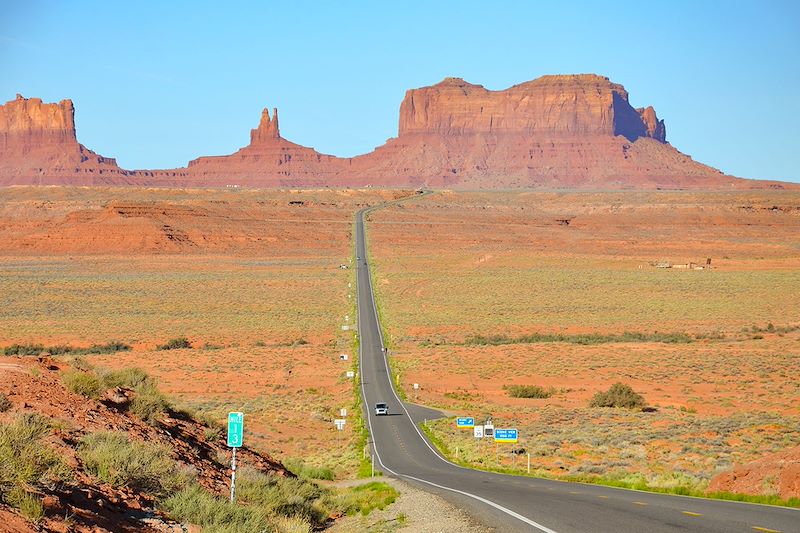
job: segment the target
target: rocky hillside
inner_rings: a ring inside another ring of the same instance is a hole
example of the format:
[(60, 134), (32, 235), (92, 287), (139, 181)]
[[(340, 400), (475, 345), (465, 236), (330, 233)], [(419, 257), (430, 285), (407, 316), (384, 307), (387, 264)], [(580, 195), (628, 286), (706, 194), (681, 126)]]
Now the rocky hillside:
[(55, 105), (20, 97), (0, 108), (0, 184), (98, 184), (157, 186), (341, 187), (359, 186), (460, 188), (465, 189), (565, 188), (570, 189), (675, 189), (718, 190), (761, 188), (797, 188), (795, 184), (737, 179), (693, 160), (667, 143), (666, 126), (652, 107), (634, 108), (624, 87), (602, 76), (587, 74), (546, 76), (495, 92), (457, 78), (448, 78), (435, 85), (409, 90), (400, 106), (398, 135), (366, 155), (340, 159), (291, 142), (280, 136), (277, 110), (264, 110), (258, 127), (251, 131), (251, 144), (230, 155), (198, 157), (182, 169), (130, 171), (119, 169), (113, 159), (104, 158), (84, 148), (75, 138), (72, 103), (67, 100)]
[[(394, 489), (375, 483), (349, 491), (322, 487), (307, 479), (297, 477), (271, 456), (245, 447), (237, 455), (237, 487), (240, 493), (237, 505), (228, 502), (230, 453), (222, 427), (212, 422), (199, 422), (193, 414), (176, 408), (158, 390), (153, 380), (138, 368), (110, 371), (92, 367), (86, 359), (32, 355), (43, 347), (14, 345), (5, 349), (5, 354), (16, 353), (15, 357), (0, 357), (0, 530), (10, 532), (72, 532), (229, 531), (282, 533), (319, 530), (333, 524), (337, 517), (385, 507), (398, 495)], [(107, 349), (130, 349), (122, 345), (107, 345)]]

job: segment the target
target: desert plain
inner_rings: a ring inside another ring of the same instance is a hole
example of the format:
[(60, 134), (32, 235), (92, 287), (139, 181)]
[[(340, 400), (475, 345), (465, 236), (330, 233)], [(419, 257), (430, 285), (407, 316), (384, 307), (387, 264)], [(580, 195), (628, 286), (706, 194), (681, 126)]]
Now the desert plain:
[[(530, 452), (532, 473), (572, 479), (592, 479), (662, 489), (735, 490), (788, 497), (797, 495), (798, 480), (762, 465), (760, 475), (739, 476), (738, 485), (714, 476), (771, 454), (776, 464), (800, 444), (800, 197), (795, 192), (759, 192), (591, 192), (439, 193), (370, 214), (369, 237), (376, 265), (374, 279), (395, 369), (407, 398), (461, 416), (474, 416), (479, 423), (491, 417), (496, 427), (517, 427), (521, 436), (518, 445), (499, 445), (474, 439), (470, 431), (456, 429), (453, 418), (428, 423), (432, 435), (453, 460), (484, 468), (523, 471)], [(645, 411), (588, 407), (593, 395), (617, 382), (629, 385), (646, 400)], [(539, 386), (549, 398), (511, 398), (511, 386)]]
[[(377, 295), (394, 371), (407, 398), (458, 415), (492, 418), (498, 427), (518, 427), (522, 438), (515, 448), (531, 454), (532, 470), (542, 475), (707, 489), (717, 475), (739, 465), (796, 449), (800, 436), (800, 192), (767, 190), (724, 192), (437, 192), (369, 214), (368, 233)], [(157, 378), (162, 389), (190, 409), (220, 421), (230, 409), (249, 412), (251, 445), (288, 459), (329, 467), (341, 478), (356, 474), (363, 444), (355, 422), (339, 435), (331, 423), (341, 408), (359, 409), (352, 382), (344, 376), (354, 363), (353, 316), (352, 224), (355, 210), (414, 193), (401, 190), (345, 190), (149, 189), (13, 186), (0, 194), (0, 346), (27, 344), (87, 346), (116, 340), (133, 346), (131, 352), (84, 356), (94, 365), (111, 368), (138, 366)], [(429, 423), (429, 431), (450, 457), (481, 468), (524, 469), (524, 458), (455, 430), (452, 417)], [(618, 381), (631, 386), (647, 403), (645, 412), (588, 407), (593, 395)], [(765, 473), (755, 487), (717, 487), (790, 497), (793, 489), (781, 477)], [(540, 386), (548, 398), (511, 398), (509, 385)], [(192, 347), (161, 351), (157, 346), (185, 336)]]

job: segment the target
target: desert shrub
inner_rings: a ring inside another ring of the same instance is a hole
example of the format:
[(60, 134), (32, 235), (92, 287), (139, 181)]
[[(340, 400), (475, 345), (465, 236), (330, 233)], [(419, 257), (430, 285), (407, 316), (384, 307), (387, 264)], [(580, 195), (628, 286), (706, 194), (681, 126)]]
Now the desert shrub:
[(541, 399), (548, 398), (554, 395), (556, 391), (553, 387), (546, 389), (537, 385), (504, 385), (503, 389), (507, 391), (510, 397), (521, 398), (532, 398)]
[(331, 512), (322, 505), (321, 499), (328, 492), (315, 484), (304, 479), (266, 474), (249, 468), (242, 468), (240, 481), (237, 488), (237, 493), (242, 501), (250, 505), (261, 507), (267, 514), (275, 516), (290, 516), (303, 517), (311, 523), (318, 526), (323, 525)]
[(152, 381), (148, 374), (144, 371), (138, 368), (124, 368), (119, 370), (103, 372), (102, 377), (103, 383), (107, 388), (122, 387), (136, 389)]
[(40, 344), (13, 344), (3, 349), (4, 356), (33, 356), (40, 355), (44, 350), (44, 346)]
[(604, 392), (600, 391), (595, 394), (590, 403), (590, 407), (611, 407), (635, 409), (644, 407), (645, 403), (644, 398), (633, 390), (629, 385), (618, 382), (611, 386), (609, 390)]
[(0, 393), (0, 413), (8, 411), (12, 406), (12, 404), (7, 395), (3, 393)]
[(382, 510), (395, 501), (399, 494), (393, 487), (384, 482), (370, 482), (363, 485), (354, 487), (347, 491), (343, 491), (333, 496), (329, 505), (334, 509), (339, 512), (350, 515), (359, 513), (363, 515), (368, 515), (372, 510), (377, 509)]
[(71, 370), (66, 372), (62, 376), (62, 380), (67, 389), (77, 394), (90, 398), (97, 398), (102, 391), (103, 386), (99, 378), (92, 372), (85, 372), (77, 370)]
[(74, 369), (84, 371), (93, 371), (94, 367), (87, 361), (82, 357), (78, 356), (70, 359), (70, 364)]
[(192, 484), (166, 499), (161, 506), (174, 518), (178, 520), (199, 525), (205, 531), (213, 531), (217, 533), (260, 533), (274, 530), (270, 526), (268, 517), (263, 510), (249, 506), (244, 506), (229, 502), (228, 500), (211, 494), (198, 485)]
[(546, 334), (536, 333), (514, 337), (510, 337), (506, 335), (477, 335), (465, 338), (464, 345), (495, 345), (518, 344), (545, 343), (560, 342), (583, 345), (590, 345), (610, 343), (646, 342), (675, 343), (693, 343), (693, 338), (685, 333), (658, 333), (625, 332), (621, 334), (600, 334), (596, 333), (582, 334)]
[(99, 432), (87, 434), (81, 441), (78, 447), (78, 455), (86, 470), (102, 482), (107, 483), (116, 488), (126, 487), (160, 497), (164, 497), (188, 485), (192, 477), (184, 470), (170, 456), (168, 448), (156, 444), (131, 441), (126, 433), (116, 432)]
[(170, 407), (169, 401), (158, 389), (154, 382), (146, 382), (135, 389), (135, 395), (130, 406), (130, 410), (146, 422), (152, 425), (157, 425), (159, 421)]
[(303, 461), (295, 459), (290, 459), (283, 462), (285, 467), (298, 476), (311, 479), (333, 480), (335, 476), (333, 470), (327, 467), (315, 466), (305, 464)]
[(161, 345), (157, 345), (157, 350), (189, 349), (191, 349), (192, 345), (189, 340), (185, 337), (180, 337), (169, 340), (167, 343)]
[(210, 442), (216, 441), (222, 438), (223, 434), (223, 429), (220, 427), (206, 427), (203, 431), (205, 439)]
[(50, 346), (45, 348), (44, 351), (54, 356), (59, 355), (64, 355), (72, 353), (75, 349), (68, 345), (56, 345)]
[(129, 351), (132, 349), (130, 345), (119, 341), (112, 341), (105, 344), (94, 344), (84, 350), (77, 350), (87, 354), (109, 354), (124, 351)]
[(162, 506), (170, 515), (179, 520), (197, 524), (205, 530), (225, 533), (275, 531), (282, 533), (314, 531), (323, 528), (332, 513), (355, 514), (367, 514), (376, 508), (381, 509), (394, 502), (398, 495), (397, 491), (386, 483), (375, 482), (349, 489), (335, 490), (320, 487), (312, 482), (299, 478), (289, 478), (260, 472), (253, 469), (243, 468), (237, 481), (237, 503), (231, 503), (225, 498), (211, 494), (196, 484), (192, 484), (165, 500)]
[(58, 483), (71, 477), (71, 472), (54, 450), (43, 442), (43, 438), (49, 431), (48, 421), (39, 415), (25, 414), (6, 424), (0, 424), (0, 501), (17, 509), (27, 518), (35, 522), (42, 518), (44, 512), (42, 504), (35, 492), (45, 489), (53, 489)]

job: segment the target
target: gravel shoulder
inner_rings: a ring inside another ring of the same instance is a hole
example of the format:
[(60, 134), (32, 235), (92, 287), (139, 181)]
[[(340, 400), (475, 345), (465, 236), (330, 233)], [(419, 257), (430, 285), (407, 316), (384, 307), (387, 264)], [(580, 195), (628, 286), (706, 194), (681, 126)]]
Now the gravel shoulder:
[[(342, 518), (329, 530), (333, 533), (363, 532), (368, 533), (385, 533), (399, 531), (407, 533), (488, 533), (494, 531), (477, 522), (462, 510), (454, 506), (440, 497), (416, 488), (401, 480), (386, 477), (378, 479), (392, 486), (401, 494), (394, 503), (382, 511), (374, 511), (367, 516), (355, 516)], [(337, 484), (337, 486), (356, 485), (364, 483), (370, 480), (359, 480)]]

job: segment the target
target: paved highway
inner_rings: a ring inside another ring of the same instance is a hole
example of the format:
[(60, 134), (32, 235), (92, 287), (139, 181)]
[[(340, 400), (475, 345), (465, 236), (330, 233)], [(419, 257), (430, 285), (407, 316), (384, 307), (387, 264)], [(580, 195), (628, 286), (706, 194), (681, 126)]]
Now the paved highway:
[[(684, 532), (688, 531), (721, 533), (761, 531), (765, 532), (800, 533), (800, 510), (717, 500), (709, 500), (518, 476), (503, 475), (464, 468), (444, 460), (416, 426), (424, 419), (442, 416), (436, 411), (400, 401), (394, 389), (383, 350), (384, 346), (373, 296), (364, 231), (364, 218), (369, 209), (357, 212), (356, 228), (358, 331), (360, 342), (359, 354), (361, 389), (377, 469), (439, 495), (463, 509), (479, 521), (502, 532), (531, 531), (567, 533)], [(374, 416), (374, 404), (382, 401), (389, 404), (390, 416)]]

